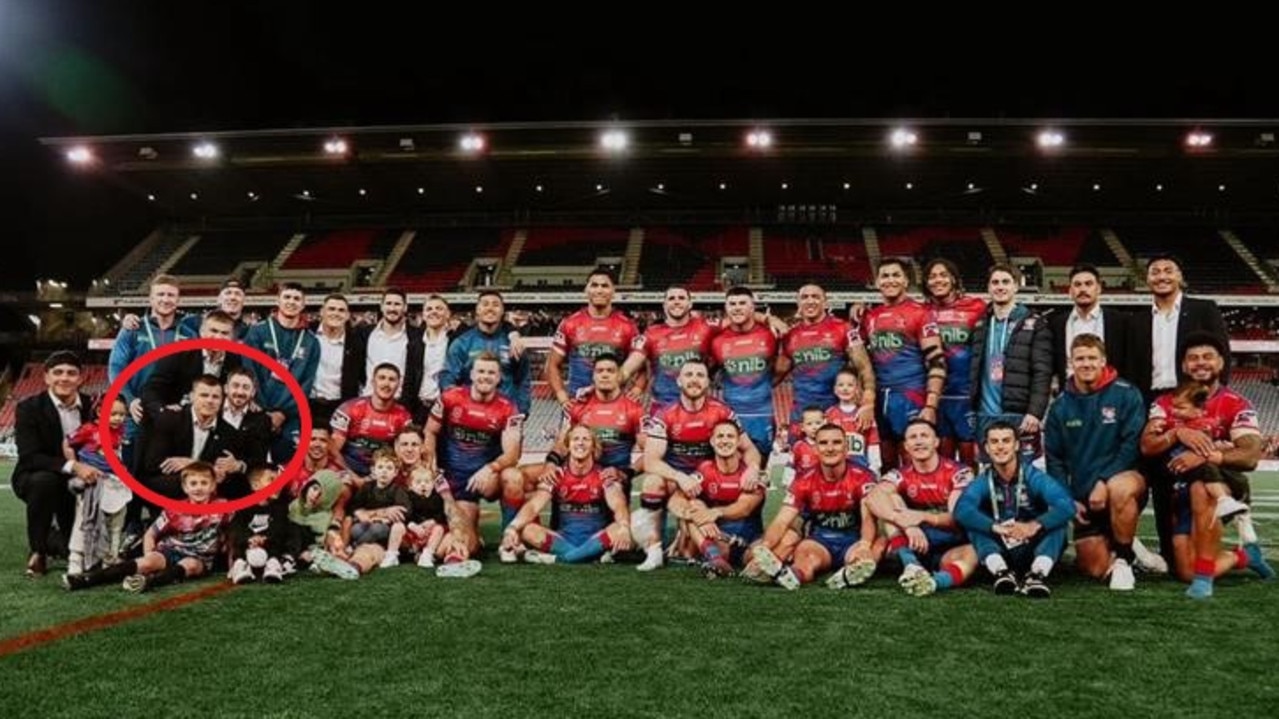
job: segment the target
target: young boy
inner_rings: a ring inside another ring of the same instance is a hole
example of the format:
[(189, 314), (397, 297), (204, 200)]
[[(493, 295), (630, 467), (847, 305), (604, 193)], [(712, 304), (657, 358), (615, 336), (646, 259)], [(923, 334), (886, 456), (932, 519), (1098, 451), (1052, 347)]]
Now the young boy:
[(417, 554), (417, 563), (419, 567), (430, 569), (435, 567), (435, 557), (448, 528), (446, 504), (452, 501), (447, 482), (442, 476), (437, 477), (425, 468), (416, 468), (410, 475), (409, 511), (406, 521), (404, 547)]
[[(79, 495), (76, 514), (69, 541), (68, 574), (80, 574), (101, 564), (115, 564), (122, 550), (126, 505), (132, 498), (132, 492), (113, 472), (106, 459), (106, 452), (120, 453), (127, 408), (123, 399), (117, 398), (113, 405), (109, 422), (111, 447), (103, 447), (100, 442), (97, 422), (86, 422), (64, 440), (64, 456), (69, 461), (78, 461), (96, 468), (104, 474), (98, 481), (88, 484), (74, 476), (68, 483), (69, 490)], [(98, 416), (100, 410), (94, 409), (94, 417)]]
[(374, 451), (371, 465), (373, 482), (366, 483), (354, 493), (348, 505), (351, 515), (347, 521), (351, 523), (349, 533), (352, 546), (357, 547), (367, 544), (383, 545), (387, 550), (379, 563), (383, 568), (399, 565), (399, 552), (406, 530), (405, 523), (410, 507), (410, 496), (403, 486), (397, 485), (395, 481), (399, 473), (399, 463), (394, 451), (385, 447)]
[(844, 430), (847, 443), (847, 456), (865, 468), (879, 467), (880, 462), (878, 440), (874, 427), (859, 427), (857, 420), (857, 415), (860, 409), (859, 401), (861, 397), (857, 376), (852, 370), (845, 369), (838, 373), (835, 380), (834, 392), (838, 402), (825, 411), (824, 420), (839, 427)]
[[(236, 512), (233, 516), (228, 534), (231, 566), (228, 577), (235, 585), (254, 581), (259, 571), (266, 583), (280, 583), (286, 574), (283, 560), (288, 528), (289, 497), (278, 492), (259, 504)], [(248, 481), (254, 493), (261, 491), (270, 485), (279, 474), (274, 467), (257, 465), (248, 472)]]
[[(211, 568), (220, 546), (220, 533), (229, 520), (229, 514), (182, 514), (165, 509), (143, 537), (143, 555), (138, 559), (124, 561), (113, 566), (78, 575), (63, 575), (63, 587), (70, 591), (121, 580), (124, 589), (136, 593), (207, 574)], [(181, 471), (182, 489), (191, 503), (207, 504), (214, 495), (216, 486), (215, 472), (212, 466), (203, 462), (193, 462)]]

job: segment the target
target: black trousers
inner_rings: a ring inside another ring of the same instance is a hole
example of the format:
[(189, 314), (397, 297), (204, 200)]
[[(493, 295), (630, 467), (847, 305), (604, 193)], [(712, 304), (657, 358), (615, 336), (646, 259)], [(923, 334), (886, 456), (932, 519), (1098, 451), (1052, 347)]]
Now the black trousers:
[(31, 553), (48, 554), (57, 547), (50, 547), (50, 537), (53, 521), (56, 517), (62, 548), (66, 547), (74, 520), (75, 496), (66, 488), (69, 477), (58, 472), (36, 471), (18, 474), (13, 477), (13, 488), (16, 496), (26, 504), (28, 545)]

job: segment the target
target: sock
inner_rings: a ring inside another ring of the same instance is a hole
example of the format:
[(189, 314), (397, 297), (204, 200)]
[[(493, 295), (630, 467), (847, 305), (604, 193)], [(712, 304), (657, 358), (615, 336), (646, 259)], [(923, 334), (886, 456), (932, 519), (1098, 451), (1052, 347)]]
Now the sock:
[(504, 498), (500, 501), (501, 523), (502, 530), (515, 518), (523, 504), (523, 498), (517, 503), (511, 502)]
[(606, 531), (602, 530), (592, 536), (582, 544), (577, 546), (562, 554), (557, 553), (557, 557), (568, 563), (589, 561), (603, 554), (611, 545)]
[(916, 554), (908, 547), (903, 547), (897, 551), (897, 556), (904, 568), (911, 565), (920, 565), (920, 562)]
[(1195, 580), (1201, 580), (1210, 583), (1214, 580), (1216, 565), (1214, 559), (1210, 557), (1206, 558), (1196, 558), (1194, 565), (1194, 576)]
[(703, 557), (706, 561), (716, 563), (723, 560), (723, 554), (720, 549), (718, 543), (709, 539), (704, 539), (699, 548)]
[(125, 578), (137, 573), (137, 564), (135, 560), (126, 560), (115, 565), (101, 568), (88, 572), (84, 575), (86, 583), (91, 586), (121, 581)]
[(1055, 563), (1053, 559), (1044, 555), (1040, 555), (1035, 557), (1031, 565), (1031, 572), (1045, 577), (1049, 575)]
[(180, 564), (175, 564), (166, 568), (160, 572), (149, 576), (147, 582), (149, 588), (159, 587), (182, 581), (186, 578), (186, 569)]
[(1135, 556), (1132, 543), (1120, 543), (1116, 542), (1115, 547), (1117, 558), (1122, 559), (1131, 565), (1135, 562)]
[(962, 568), (954, 564), (945, 564), (933, 575), (938, 591), (949, 589), (961, 585), (964, 580), (964, 574)]
[(984, 565), (992, 575), (996, 575), (1008, 569), (1005, 559), (1000, 554), (991, 554), (984, 561)]
[(1241, 546), (1235, 548), (1233, 552), (1235, 559), (1235, 569), (1240, 570), (1247, 569), (1249, 565), (1249, 557), (1244, 548)]

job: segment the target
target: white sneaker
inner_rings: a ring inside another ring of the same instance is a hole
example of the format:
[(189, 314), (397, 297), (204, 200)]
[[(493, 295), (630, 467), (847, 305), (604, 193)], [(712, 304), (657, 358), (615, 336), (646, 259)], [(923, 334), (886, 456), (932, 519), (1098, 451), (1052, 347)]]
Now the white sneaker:
[(519, 560), (519, 553), (515, 550), (504, 548), (499, 548), (498, 554), (500, 563), (507, 564), (517, 563)]
[(380, 568), (391, 568), (399, 565), (400, 563), (398, 552), (391, 552), (387, 551), (380, 563)]
[(228, 575), (233, 584), (239, 585), (254, 581), (255, 577), (253, 572), (245, 559), (241, 558), (235, 560)]
[(1135, 557), (1136, 567), (1149, 574), (1166, 574), (1170, 571), (1166, 560), (1160, 555), (1151, 551), (1138, 539), (1134, 538), (1132, 546)]
[(431, 569), (435, 567), (434, 559), (432, 555), (429, 551), (423, 550), (420, 555), (417, 561), (417, 566), (426, 569)]
[(348, 562), (341, 559), (322, 549), (317, 549), (312, 552), (312, 566), (321, 572), (330, 574), (345, 580), (359, 580), (359, 570)]
[(1236, 516), (1249, 511), (1249, 506), (1231, 496), (1223, 496), (1216, 501), (1215, 516), (1223, 522), (1226, 522)]
[(647, 572), (652, 571), (663, 566), (664, 560), (664, 554), (660, 544), (655, 544), (647, 547), (645, 560), (636, 569), (641, 572)]
[(556, 563), (557, 557), (553, 554), (530, 549), (525, 551), (523, 558), (526, 563), (547, 565)]
[(754, 547), (752, 551), (752, 557), (761, 572), (771, 578), (773, 582), (790, 591), (798, 590), (801, 584), (789, 566), (784, 565), (778, 557), (770, 550), (762, 544)]
[(1240, 544), (1258, 544), (1258, 539), (1250, 512), (1245, 512), (1234, 516), (1232, 523), (1238, 535)]
[(1109, 588), (1113, 591), (1132, 591), (1135, 587), (1135, 578), (1132, 568), (1126, 560), (1117, 557), (1112, 564), (1110, 570), (1110, 579)]
[(598, 563), (603, 564), (615, 564), (615, 557), (611, 551), (607, 551), (599, 557)]
[(478, 560), (468, 560), (458, 562), (453, 562), (440, 565), (436, 568), (436, 576), (443, 578), (469, 578), (479, 573), (482, 569), (482, 565)]
[(861, 585), (873, 575), (877, 566), (874, 561), (867, 559), (859, 559), (839, 569), (826, 580), (827, 587), (833, 589), (841, 589)]
[(281, 563), (276, 557), (269, 558), (263, 571), (263, 580), (267, 583), (274, 584), (283, 581), (284, 575), (284, 569)]

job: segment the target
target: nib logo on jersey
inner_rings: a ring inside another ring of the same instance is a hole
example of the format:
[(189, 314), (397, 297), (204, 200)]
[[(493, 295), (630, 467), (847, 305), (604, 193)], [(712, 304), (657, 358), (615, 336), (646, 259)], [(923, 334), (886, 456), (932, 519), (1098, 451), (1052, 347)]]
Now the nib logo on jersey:
[(723, 362), (725, 370), (730, 374), (734, 375), (763, 372), (768, 369), (768, 363), (764, 358), (758, 357), (745, 357), (743, 358), (726, 358)]
[(940, 326), (940, 336), (944, 345), (948, 346), (957, 345), (962, 345), (968, 343), (970, 338), (970, 332), (966, 327), (958, 326)]
[(893, 332), (879, 332), (871, 335), (868, 345), (871, 350), (899, 350), (905, 346), (905, 340), (901, 334)]
[(795, 364), (812, 364), (828, 362), (834, 358), (834, 354), (833, 350), (827, 347), (811, 347), (796, 350), (793, 354), (793, 360)]
[(702, 353), (696, 349), (690, 349), (685, 351), (661, 355), (659, 358), (659, 365), (664, 368), (678, 370), (688, 361), (698, 361), (702, 360)]
[(588, 342), (579, 344), (575, 348), (575, 352), (578, 356), (592, 361), (601, 356), (608, 354), (617, 354), (617, 349), (615, 345), (598, 342)]

